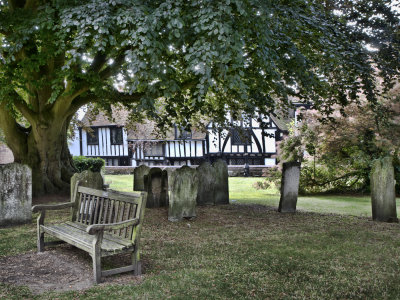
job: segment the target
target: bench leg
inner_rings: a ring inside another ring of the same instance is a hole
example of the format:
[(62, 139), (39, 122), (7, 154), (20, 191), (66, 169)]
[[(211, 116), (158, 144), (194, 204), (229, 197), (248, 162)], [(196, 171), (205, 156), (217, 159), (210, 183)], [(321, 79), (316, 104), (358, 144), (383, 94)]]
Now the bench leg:
[(134, 251), (132, 255), (132, 264), (134, 268), (134, 272), (133, 270), (135, 276), (140, 276), (142, 274), (141, 271), (141, 263), (140, 258), (139, 251)]
[(93, 263), (93, 268), (94, 280), (96, 284), (101, 283), (101, 256), (99, 255), (94, 254), (92, 257)]
[(93, 241), (93, 251), (92, 255), (93, 265), (93, 271), (95, 283), (97, 284), (101, 282), (101, 246), (103, 238), (103, 231), (99, 231), (101, 232), (96, 233), (95, 237)]
[(38, 251), (39, 253), (44, 251), (44, 231), (43, 233), (40, 226), (44, 224), (45, 212), (46, 211), (42, 211), (40, 215), (37, 220), (37, 245)]

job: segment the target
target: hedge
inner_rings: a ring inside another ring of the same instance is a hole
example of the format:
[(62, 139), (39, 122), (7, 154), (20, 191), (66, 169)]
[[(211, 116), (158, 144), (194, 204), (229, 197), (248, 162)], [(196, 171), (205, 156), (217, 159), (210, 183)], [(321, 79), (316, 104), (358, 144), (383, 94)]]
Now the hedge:
[(100, 172), (103, 167), (104, 167), (105, 163), (104, 159), (98, 158), (88, 158), (84, 156), (74, 156), (73, 159), (74, 164), (79, 173), (85, 171), (85, 170), (89, 170), (93, 172)]

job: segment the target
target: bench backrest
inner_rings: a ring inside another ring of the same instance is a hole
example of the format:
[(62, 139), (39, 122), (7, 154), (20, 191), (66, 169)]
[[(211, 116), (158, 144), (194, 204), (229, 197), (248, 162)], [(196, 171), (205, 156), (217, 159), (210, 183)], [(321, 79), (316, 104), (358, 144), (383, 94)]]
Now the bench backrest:
[(72, 221), (83, 225), (102, 224), (107, 224), (120, 222), (135, 218), (139, 219), (139, 223), (138, 225), (118, 230), (109, 231), (109, 233), (120, 238), (130, 240), (133, 242), (139, 238), (140, 231), (146, 205), (146, 192), (140, 192), (126, 193), (114, 191), (103, 191), (80, 186), (78, 182), (75, 192), (75, 204), (72, 211)]

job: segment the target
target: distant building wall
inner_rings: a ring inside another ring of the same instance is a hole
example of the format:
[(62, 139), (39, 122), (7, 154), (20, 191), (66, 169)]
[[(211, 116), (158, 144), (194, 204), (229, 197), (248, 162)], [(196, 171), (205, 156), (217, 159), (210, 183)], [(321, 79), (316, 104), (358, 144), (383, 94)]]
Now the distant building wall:
[[(128, 175), (133, 174), (135, 167), (127, 166), (105, 166), (105, 175)], [(240, 177), (245, 175), (245, 166), (236, 166), (228, 165), (228, 175), (231, 177)], [(259, 177), (263, 176), (263, 173), (269, 168), (263, 165), (258, 166), (249, 166), (249, 176), (254, 177)], [(181, 166), (158, 166), (159, 168), (164, 169), (177, 169)], [(195, 168), (199, 166), (196, 165), (192, 165), (191, 168)]]
[(75, 133), (75, 135), (73, 139), (68, 140), (68, 145), (70, 153), (73, 156), (78, 156), (82, 155), (80, 151), (80, 143), (79, 134), (79, 130), (76, 130)]

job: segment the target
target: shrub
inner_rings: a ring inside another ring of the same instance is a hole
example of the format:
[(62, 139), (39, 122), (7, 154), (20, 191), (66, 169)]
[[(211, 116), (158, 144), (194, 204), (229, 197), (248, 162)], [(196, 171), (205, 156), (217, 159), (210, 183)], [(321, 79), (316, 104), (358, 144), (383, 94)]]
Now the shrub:
[(74, 164), (78, 171), (78, 172), (82, 172), (86, 170), (89, 170), (93, 172), (100, 172), (103, 167), (104, 167), (105, 163), (104, 159), (98, 158), (89, 158), (82, 156), (74, 156), (73, 159)]
[(266, 190), (272, 188), (280, 189), (282, 173), (277, 167), (270, 167), (272, 168), (265, 169), (263, 173), (263, 177), (266, 177), (261, 181), (257, 181), (257, 182), (253, 184), (253, 187), (258, 190), (263, 189), (261, 190)]

